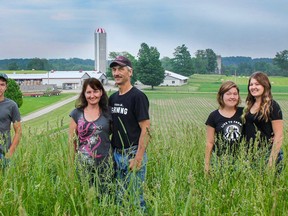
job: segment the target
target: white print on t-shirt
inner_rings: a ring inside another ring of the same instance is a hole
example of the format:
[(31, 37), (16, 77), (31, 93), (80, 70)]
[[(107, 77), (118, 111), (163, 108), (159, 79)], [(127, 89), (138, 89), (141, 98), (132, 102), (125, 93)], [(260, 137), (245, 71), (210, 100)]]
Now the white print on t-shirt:
[(223, 123), (221, 127), (223, 128), (223, 135), (225, 139), (225, 140), (230, 141), (234, 141), (239, 139), (241, 135), (241, 133), (240, 129), (242, 125), (240, 122), (236, 121), (228, 121), (224, 123)]
[[(128, 109), (127, 108), (114, 106), (114, 107), (111, 108), (111, 112), (114, 113), (122, 114), (127, 115), (128, 111)], [(114, 104), (117, 105), (119, 104)]]

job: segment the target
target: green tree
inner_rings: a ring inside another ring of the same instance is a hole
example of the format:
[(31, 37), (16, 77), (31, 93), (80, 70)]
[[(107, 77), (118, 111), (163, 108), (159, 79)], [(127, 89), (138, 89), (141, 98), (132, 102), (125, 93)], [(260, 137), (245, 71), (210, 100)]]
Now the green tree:
[(31, 59), (27, 65), (27, 69), (30, 70), (51, 70), (52, 68), (47, 59), (44, 59), (34, 58), (32, 59)]
[(277, 52), (274, 59), (273, 58), (273, 63), (283, 70), (288, 71), (288, 50), (284, 50), (280, 52)]
[(207, 72), (207, 67), (208, 63), (205, 50), (197, 50), (195, 54), (195, 64), (194, 62), (196, 70), (195, 72), (199, 74), (206, 74)]
[(205, 50), (197, 50), (195, 54), (196, 57), (195, 62), (195, 66), (197, 70), (197, 73), (203, 74), (214, 73), (216, 72), (217, 64), (217, 57), (215, 53), (212, 49), (207, 49)]
[(154, 86), (158, 86), (159, 85), (163, 82), (165, 75), (165, 71), (161, 64), (160, 58), (160, 54), (157, 49), (157, 48), (153, 47), (149, 47), (146, 43), (142, 43), (138, 54), (138, 58), (137, 67), (136, 66), (138, 76), (140, 82), (146, 85), (150, 85), (153, 90)]
[(10, 62), (8, 65), (8, 70), (18, 70), (19, 68), (18, 64), (16, 63), (18, 62), (13, 61), (15, 62)]
[(207, 72), (210, 73), (214, 73), (216, 72), (217, 64), (217, 57), (215, 53), (212, 49), (206, 49), (205, 52), (206, 52), (207, 64)]
[(7, 88), (5, 92), (5, 97), (6, 97), (16, 102), (18, 106), (19, 109), (22, 106), (23, 102), (22, 93), (20, 89), (18, 84), (17, 84), (15, 80), (11, 79), (8, 79), (7, 86)]
[(162, 65), (162, 66), (165, 70), (172, 71), (173, 71), (173, 63), (172, 59), (171, 59), (168, 57), (164, 57), (160, 60)]
[[(135, 57), (129, 53), (125, 51), (123, 52), (110, 52), (109, 55), (109, 59), (113, 60), (114, 59), (118, 56), (124, 56), (130, 60), (132, 64), (132, 67), (135, 68), (137, 64), (137, 61)], [(131, 78), (131, 84), (134, 85), (136, 83), (137, 79), (137, 73), (134, 69), (133, 72), (133, 76)], [(106, 77), (113, 77), (112, 75), (112, 71), (111, 68), (109, 68), (106, 75), (108, 76)]]
[(175, 52), (173, 53), (174, 57), (172, 60), (173, 70), (175, 72), (185, 76), (189, 76), (193, 74), (193, 64), (190, 52), (189, 52), (187, 47), (186, 47), (184, 43), (182, 46), (179, 46), (175, 48)]

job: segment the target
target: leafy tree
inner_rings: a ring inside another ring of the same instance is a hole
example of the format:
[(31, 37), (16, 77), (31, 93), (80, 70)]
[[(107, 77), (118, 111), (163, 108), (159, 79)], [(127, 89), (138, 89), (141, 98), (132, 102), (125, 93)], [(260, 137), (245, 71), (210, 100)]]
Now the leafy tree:
[(22, 106), (23, 102), (22, 93), (19, 86), (16, 82), (16, 81), (12, 79), (8, 79), (7, 86), (7, 88), (5, 92), (5, 97), (9, 98), (17, 103), (18, 107), (20, 108)]
[(165, 72), (163, 66), (162, 68), (161, 62), (159, 58), (160, 57), (160, 53), (158, 52), (157, 48), (153, 47), (149, 47), (146, 43), (142, 43), (138, 54), (138, 58), (137, 67), (136, 67), (139, 79), (140, 82), (146, 85), (150, 85), (152, 89), (156, 86), (160, 85), (163, 81), (165, 76)]
[(27, 69), (30, 70), (48, 70), (52, 69), (47, 59), (44, 59), (34, 58), (32, 59), (31, 59), (27, 66)]
[(241, 75), (240, 74), (248, 76), (252, 74), (253, 72), (253, 64), (251, 63), (241, 63), (238, 65), (237, 74), (237, 75)]
[(8, 65), (8, 70), (18, 70), (19, 68), (18, 64), (16, 63), (18, 62), (10, 62)]
[(207, 72), (207, 67), (208, 63), (205, 50), (197, 50), (195, 54), (196, 58), (195, 59), (195, 63), (196, 73), (202, 74), (206, 74)]
[[(118, 56), (124, 56), (130, 60), (132, 64), (133, 69), (136, 67), (137, 63), (137, 61), (135, 57), (129, 53), (127, 52), (110, 52), (109, 55), (109, 59), (113, 60), (114, 59)], [(137, 79), (137, 72), (134, 69), (133, 71), (133, 76), (131, 78), (131, 84), (134, 85), (136, 83)], [(106, 75), (108, 76), (106, 77), (114, 77), (112, 76), (112, 72), (111, 68), (109, 68)]]
[(161, 61), (162, 67), (166, 70), (173, 71), (173, 60), (168, 57), (164, 57), (159, 61)]
[(210, 73), (215, 73), (217, 66), (217, 57), (215, 53), (212, 49), (206, 49), (205, 52), (206, 52), (207, 64), (207, 72)]
[(193, 74), (193, 63), (192, 61), (190, 52), (189, 52), (187, 47), (184, 44), (181, 46), (176, 47), (174, 54), (173, 52), (174, 58), (172, 59), (173, 71), (175, 72), (185, 76), (189, 76)]
[(273, 63), (283, 70), (288, 71), (288, 50), (284, 50), (280, 52), (277, 52), (274, 59), (273, 58)]
[(197, 73), (204, 74), (210, 73), (214, 73), (216, 72), (217, 64), (217, 57), (215, 53), (212, 49), (208, 49), (204, 50), (197, 50), (195, 54), (196, 58), (195, 61), (195, 66), (197, 69)]

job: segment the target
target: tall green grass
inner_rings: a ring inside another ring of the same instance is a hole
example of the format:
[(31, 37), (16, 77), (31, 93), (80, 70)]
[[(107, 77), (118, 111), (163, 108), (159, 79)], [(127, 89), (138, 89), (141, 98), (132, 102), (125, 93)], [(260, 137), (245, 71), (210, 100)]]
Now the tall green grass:
[[(238, 160), (232, 160), (228, 156), (222, 157), (222, 161), (216, 161), (209, 175), (204, 175), (205, 133), (205, 121), (211, 111), (217, 108), (216, 97), (215, 93), (198, 93), (163, 91), (157, 89), (156, 91), (146, 91), (150, 101), (151, 127), (151, 141), (148, 147), (148, 169), (145, 185), (145, 196), (148, 208), (146, 215), (249, 215), (288, 215), (288, 172), (286, 166), (280, 175), (275, 175), (275, 170), (266, 168), (264, 157), (259, 157), (257, 163), (253, 163), (250, 157), (245, 157), (243, 149)], [(134, 215), (144, 215), (139, 210), (133, 207), (129, 201), (122, 206), (117, 205), (114, 201), (115, 195), (112, 184), (112, 190), (110, 194), (105, 194), (100, 198), (96, 187), (90, 188), (84, 177), (77, 178), (76, 167), (68, 161), (68, 141), (67, 130), (70, 119), (68, 115), (74, 107), (74, 103), (72, 102), (56, 110), (39, 118), (23, 123), (23, 136), (20, 144), (10, 162), (10, 166), (0, 172), (0, 215)], [(275, 94), (275, 97), (281, 106), (284, 116), (288, 116), (288, 103), (286, 95)], [(283, 145), (284, 155), (284, 163), (287, 164), (287, 121), (284, 119), (285, 129), (285, 136)]]
[[(204, 123), (210, 111), (218, 107), (215, 98), (194, 94), (173, 95), (162, 97), (148, 93), (151, 107), (152, 138), (148, 148), (148, 170), (145, 185), (145, 196), (148, 208), (147, 215), (288, 215), (288, 201), (288, 175), (286, 167), (278, 177), (270, 170), (260, 166), (255, 166), (247, 159), (241, 158), (232, 164), (229, 158), (224, 157), (220, 167), (213, 170), (208, 177), (204, 173), (205, 129)], [(69, 119), (68, 115), (74, 104), (70, 103), (42, 118), (25, 123), (22, 140), (8, 167), (0, 173), (0, 214), (6, 215), (143, 215), (128, 202), (119, 207), (114, 201), (115, 194), (112, 189), (111, 194), (98, 198), (97, 188), (89, 188), (88, 182), (78, 179), (75, 170), (75, 166), (71, 166), (68, 159), (68, 143), (67, 130)], [(285, 116), (288, 112), (286, 100), (279, 100)], [(287, 139), (285, 139), (283, 147), (285, 154), (285, 163), (287, 163)], [(260, 159), (258, 164), (264, 164), (264, 160)], [(62, 122), (61, 117), (66, 117)], [(287, 129), (284, 134), (287, 137)]]

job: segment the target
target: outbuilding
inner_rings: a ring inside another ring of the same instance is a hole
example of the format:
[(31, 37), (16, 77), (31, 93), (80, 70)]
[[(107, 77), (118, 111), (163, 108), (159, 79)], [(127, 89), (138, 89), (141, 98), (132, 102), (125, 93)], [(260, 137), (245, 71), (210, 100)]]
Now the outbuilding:
[(163, 81), (164, 82), (159, 85), (162, 86), (180, 86), (186, 84), (187, 84), (189, 78), (185, 76), (183, 76), (179, 74), (166, 70), (165, 71), (165, 77)]

